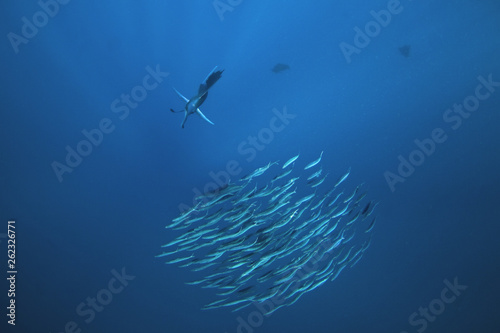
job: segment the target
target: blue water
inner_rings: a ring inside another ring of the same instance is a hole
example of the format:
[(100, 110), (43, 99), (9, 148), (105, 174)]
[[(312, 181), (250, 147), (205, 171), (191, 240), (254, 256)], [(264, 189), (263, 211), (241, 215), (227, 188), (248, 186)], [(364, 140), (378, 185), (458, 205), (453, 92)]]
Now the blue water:
[[(9, 283), (0, 283), (2, 332), (391, 332), (500, 332), (499, 236), (500, 98), (500, 6), (497, 1), (352, 1), (228, 1), (110, 1), (22, 2), (7, 0), (0, 5), (1, 49), (1, 174), (0, 247), (2, 276), (7, 277), (7, 220), (16, 220), (16, 296), (8, 298)], [(323, 167), (336, 178), (351, 166), (350, 186), (364, 182), (370, 198), (380, 202), (371, 246), (357, 266), (343, 272), (338, 278), (303, 296), (299, 301), (264, 318), (253, 305), (234, 314), (227, 307), (203, 312), (200, 307), (214, 300), (214, 291), (183, 284), (194, 277), (191, 272), (154, 257), (173, 236), (163, 227), (179, 214), (180, 204), (191, 205), (196, 192), (212, 181), (210, 174), (225, 171), (230, 160), (240, 168), (234, 180), (274, 159), (283, 162), (300, 152), (302, 162), (314, 160), (324, 149)], [(225, 71), (201, 108), (215, 126), (192, 114), (182, 130), (182, 115), (169, 112), (184, 106), (171, 87), (191, 97), (214, 65)], [(15, 327), (8, 323), (6, 307), (15, 298)], [(404, 177), (398, 174), (399, 157), (418, 166), (401, 168)], [(141, 102), (127, 104), (119, 99), (132, 92)], [(86, 156), (71, 159), (68, 167), (67, 154), (78, 149)], [(280, 62), (291, 68), (277, 74), (270, 70)], [(447, 109), (469, 102), (462, 115)], [(399, 177), (392, 189), (386, 178), (388, 172)], [(348, 44), (357, 51), (348, 56), (341, 48)], [(285, 110), (290, 117), (280, 122), (274, 118)], [(94, 133), (95, 145), (88, 142), (83, 132)], [(448, 286), (455, 282), (462, 286), (454, 295)], [(420, 151), (415, 139), (428, 144)], [(252, 148), (250, 137), (257, 137), (258, 145)], [(409, 55), (398, 50), (407, 44)], [(356, 27), (369, 36), (357, 36)], [(97, 297), (95, 308), (88, 305)]]

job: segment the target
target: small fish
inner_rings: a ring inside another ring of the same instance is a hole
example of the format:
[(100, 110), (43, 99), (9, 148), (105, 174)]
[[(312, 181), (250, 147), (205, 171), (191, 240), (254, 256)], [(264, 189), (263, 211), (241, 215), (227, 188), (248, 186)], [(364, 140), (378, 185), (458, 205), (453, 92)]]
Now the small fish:
[(305, 170), (309, 169), (309, 168), (313, 167), (318, 164), (321, 160), (322, 159), (323, 151), (322, 151), (319, 158), (316, 160), (308, 164), (304, 169)]
[(372, 203), (371, 201), (369, 202), (368, 203), (362, 211), (363, 212), (361, 212), (364, 216), (370, 207)]
[(312, 188), (314, 188), (320, 185), (324, 182), (328, 175), (327, 173), (323, 178), (312, 184), (311, 185)]
[(409, 45), (405, 45), (400, 47), (399, 46), (399, 50), (402, 55), (407, 58), (408, 56), (409, 58), (411, 46)]
[(275, 65), (272, 70), (275, 73), (277, 73), (290, 69), (290, 66), (286, 64), (283, 64), (279, 63)]
[(328, 198), (326, 197), (325, 197), (319, 201), (316, 205), (311, 208), (311, 210), (315, 210), (316, 209), (324, 203), (324, 201)]
[(194, 257), (193, 253), (192, 255), (186, 257), (178, 258), (168, 261), (167, 261), (164, 263), (171, 264), (176, 263), (186, 260), (193, 258), (194, 258)]
[(285, 168), (297, 160), (300, 154), (297, 155), (289, 159), (282, 167), (283, 170)]
[(277, 164), (279, 163), (277, 162), (269, 162), (266, 166), (258, 168), (250, 174), (242, 178), (241, 180), (249, 180), (249, 181), (253, 178), (261, 175), (271, 167), (272, 165)]
[(344, 200), (344, 203), (346, 203), (352, 200), (356, 194), (357, 194), (359, 190), (361, 185), (358, 185), (351, 195)]
[(365, 231), (365, 233), (369, 233), (373, 228), (375, 226), (376, 218), (375, 216), (372, 221), (368, 227)]
[(332, 206), (338, 199), (343, 193), (344, 192), (339, 193), (328, 205), (328, 207)]
[(334, 186), (334, 188), (341, 184), (349, 175), (351, 170), (351, 168), (350, 166), (348, 170), (343, 176), (342, 175)]
[(282, 173), (278, 175), (271, 180), (272, 183), (287, 176), (288, 175), (294, 170), (292, 169), (288, 169), (290, 170), (285, 171)]
[(315, 195), (315, 193), (311, 194), (301, 199), (295, 203), (295, 206), (297, 206), (303, 203), (312, 199)]
[(320, 170), (314, 173), (307, 178), (308, 182), (309, 181), (315, 178), (320, 176), (322, 172), (322, 169), (320, 169)]
[(362, 257), (363, 256), (363, 252), (359, 252), (362, 253), (358, 256), (356, 260), (353, 260), (357, 257), (355, 255), (350, 261), (351, 265), (350, 263), (350, 268), (354, 267), (359, 261)]
[(370, 209), (366, 212), (363, 212), (364, 218), (365, 218), (371, 215), (376, 207), (379, 203), (378, 201), (377, 203), (373, 204)]

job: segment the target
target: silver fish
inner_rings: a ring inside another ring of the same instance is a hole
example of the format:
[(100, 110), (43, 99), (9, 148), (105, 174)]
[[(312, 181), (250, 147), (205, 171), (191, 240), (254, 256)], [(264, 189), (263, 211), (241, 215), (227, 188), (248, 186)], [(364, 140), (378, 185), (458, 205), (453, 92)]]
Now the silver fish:
[(300, 154), (297, 155), (291, 158), (287, 161), (285, 163), (282, 167), (282, 169), (284, 169), (288, 166), (294, 162), (298, 159)]
[[(166, 263), (179, 265), (205, 277), (186, 283), (213, 290), (218, 299), (206, 305), (203, 309), (229, 307), (236, 312), (256, 302), (264, 302), (276, 296), (284, 302), (266, 313), (271, 313), (284, 306), (292, 305), (308, 292), (316, 289), (339, 276), (342, 271), (355, 265), (370, 245), (375, 219), (367, 226), (363, 220), (372, 214), (376, 204), (358, 193), (360, 186), (345, 200), (340, 200), (343, 193), (332, 195), (339, 184), (345, 181), (351, 170), (339, 178), (334, 187), (321, 168), (308, 177), (300, 177), (300, 170), (288, 167), (297, 161), (298, 155), (286, 161), (282, 172), (271, 180), (265, 174), (275, 162), (270, 162), (234, 183), (229, 182), (215, 190), (196, 197), (196, 205), (173, 220), (167, 227), (174, 237), (163, 246), (167, 249), (156, 257), (167, 259)], [(318, 159), (308, 164), (308, 170), (321, 162), (323, 151)], [(310, 193), (312, 185), (315, 193)]]
[(309, 168), (313, 167), (318, 164), (321, 160), (322, 159), (323, 151), (322, 151), (319, 158), (316, 160), (308, 164), (304, 169), (305, 170), (309, 169)]
[(350, 166), (348, 170), (343, 176), (342, 175), (334, 186), (334, 188), (341, 184), (349, 175), (351, 171), (351, 167)]

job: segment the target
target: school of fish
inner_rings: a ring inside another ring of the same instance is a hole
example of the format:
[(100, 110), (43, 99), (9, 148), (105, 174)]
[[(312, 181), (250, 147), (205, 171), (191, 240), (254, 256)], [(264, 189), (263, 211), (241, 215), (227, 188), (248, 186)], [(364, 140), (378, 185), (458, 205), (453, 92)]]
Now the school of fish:
[[(350, 169), (329, 185), (321, 166), (322, 152), (319, 157), (301, 169), (296, 165), (300, 154), (289, 159), (279, 169), (278, 162), (272, 162), (252, 172), (235, 183), (230, 182), (212, 193), (207, 193), (197, 198), (195, 206), (175, 218), (166, 228), (179, 232), (179, 236), (163, 246), (164, 252), (156, 256), (166, 259), (166, 264), (177, 264), (203, 275), (186, 283), (204, 288), (215, 288), (218, 299), (202, 308), (205, 309), (229, 307), (236, 311), (256, 302), (272, 300), (278, 305), (271, 308), (266, 316), (281, 307), (292, 305), (303, 295), (319, 287), (329, 280), (334, 281), (346, 267), (353, 267), (361, 258), (370, 245), (372, 231), (377, 220), (372, 215), (378, 203), (365, 199), (366, 193), (362, 188), (363, 184), (350, 191), (341, 188), (350, 174)], [(270, 169), (278, 169), (278, 174), (272, 173)]]

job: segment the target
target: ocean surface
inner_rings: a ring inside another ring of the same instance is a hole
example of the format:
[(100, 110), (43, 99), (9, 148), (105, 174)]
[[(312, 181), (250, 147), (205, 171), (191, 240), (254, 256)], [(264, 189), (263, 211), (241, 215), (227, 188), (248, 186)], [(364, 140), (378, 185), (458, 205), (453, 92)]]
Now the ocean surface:
[[(257, 1), (235, 0), (197, 1), (84, 1), (56, 0), (26, 1), (3, 0), (0, 9), (1, 32), (0, 191), (0, 332), (69, 332), (281, 333), (304, 332), (329, 333), (500, 332), (500, 206), (500, 2), (491, 0), (425, 1)], [(262, 187), (281, 172), (284, 162), (300, 153), (294, 173), (303, 180), (310, 175), (303, 167), (323, 153), (321, 167), (329, 187), (351, 167), (345, 183), (347, 193), (363, 183), (367, 199), (377, 203), (370, 245), (359, 262), (291, 304), (268, 315), (256, 303), (233, 313), (230, 307), (201, 310), (218, 298), (216, 289), (185, 284), (201, 275), (156, 256), (180, 233), (164, 228), (196, 202), (195, 197), (238, 180), (270, 162), (277, 161), (257, 183)], [(224, 71), (200, 108), (214, 126), (195, 114), (189, 116), (182, 129), (183, 113), (171, 113), (186, 106), (172, 88), (191, 98), (214, 67)]]

